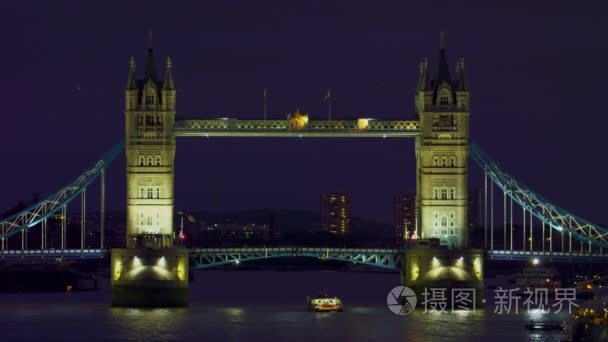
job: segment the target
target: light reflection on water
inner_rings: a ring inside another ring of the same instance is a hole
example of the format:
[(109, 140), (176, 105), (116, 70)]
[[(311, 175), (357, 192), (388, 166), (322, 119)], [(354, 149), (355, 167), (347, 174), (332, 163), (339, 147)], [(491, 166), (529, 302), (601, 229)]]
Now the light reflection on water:
[[(556, 320), (554, 316), (537, 313), (514, 315), (495, 315), (492, 309), (479, 309), (475, 312), (461, 311), (444, 314), (430, 314), (418, 309), (405, 316), (393, 315), (385, 305), (386, 294), (398, 281), (398, 275), (378, 275), (331, 272), (264, 272), (205, 273), (197, 276), (206, 280), (191, 284), (191, 306), (187, 308), (169, 309), (146, 309), (112, 308), (108, 306), (108, 293), (75, 293), (69, 297), (59, 294), (15, 295), (0, 295), (0, 315), (3, 319), (1, 341), (35, 340), (44, 335), (49, 340), (88, 342), (107, 341), (287, 341), (293, 342), (352, 341), (487, 341), (497, 342), (528, 341), (560, 341), (561, 332), (530, 333), (523, 326), (531, 319)], [(342, 313), (316, 313), (307, 311), (305, 301), (307, 295), (324, 289), (343, 298), (346, 310)], [(239, 291), (245, 282), (248, 291)]]

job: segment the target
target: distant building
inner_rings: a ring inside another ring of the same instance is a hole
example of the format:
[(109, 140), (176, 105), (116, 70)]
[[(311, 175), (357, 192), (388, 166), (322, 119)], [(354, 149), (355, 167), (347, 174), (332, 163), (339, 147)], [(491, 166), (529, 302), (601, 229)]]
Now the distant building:
[(416, 231), (416, 193), (405, 193), (396, 195), (393, 200), (394, 219), (395, 237), (396, 241), (401, 241), (405, 240)]
[(341, 193), (332, 193), (330, 194), (325, 194), (321, 196), (321, 226), (323, 230), (335, 234), (348, 234), (350, 229), (349, 225), (350, 217), (349, 208), (350, 204), (350, 200), (348, 195)]
[(221, 223), (207, 224), (201, 222), (197, 229), (189, 229), (187, 242), (191, 245), (205, 245), (221, 243), (221, 244), (240, 243), (260, 243), (270, 241), (271, 237), (269, 225), (265, 224), (259, 224)]

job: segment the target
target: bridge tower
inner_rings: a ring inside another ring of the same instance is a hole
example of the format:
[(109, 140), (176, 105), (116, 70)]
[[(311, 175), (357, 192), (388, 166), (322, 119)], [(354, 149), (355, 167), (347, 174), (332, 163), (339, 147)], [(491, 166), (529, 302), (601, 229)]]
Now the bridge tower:
[[(469, 121), (470, 117), (469, 100), (469, 90), (465, 76), (464, 63), (462, 59), (457, 62), (454, 78), (449, 70), (442, 34), (438, 60), (434, 74), (430, 75), (426, 59), (420, 65), (420, 73), (415, 100), (416, 111), (419, 117), (422, 133), (416, 137), (417, 185), (417, 199), (419, 230), (419, 238), (417, 246), (407, 249), (402, 267), (402, 283), (411, 288), (419, 295), (429, 288), (437, 288), (446, 289), (446, 297), (451, 298), (453, 289), (465, 288), (475, 290), (474, 299), (476, 304), (480, 306), (483, 293), (483, 251), (468, 248), (468, 224), (467, 220), (468, 190)], [(437, 240), (439, 245), (433, 246)]]
[(158, 78), (152, 49), (149, 48), (143, 79), (136, 80), (135, 71), (136, 67), (134, 59), (131, 59), (129, 76), (125, 93), (125, 111), (127, 175), (127, 222), (126, 237), (127, 247), (133, 248), (138, 247), (152, 248), (171, 247), (173, 243), (173, 196), (175, 141), (173, 126), (175, 119), (175, 89), (171, 71), (172, 67), (171, 59), (167, 58), (165, 78), (162, 82)]
[(127, 209), (126, 248), (112, 250), (112, 303), (117, 306), (178, 306), (187, 305), (188, 265), (187, 249), (173, 246), (174, 242), (173, 212), (175, 137), (174, 131), (176, 92), (172, 76), (172, 64), (170, 57), (166, 59), (164, 80), (159, 79), (152, 48), (149, 48), (144, 70), (143, 78), (137, 80), (135, 59), (131, 56), (129, 73), (125, 93), (125, 147), (127, 166)]
[(467, 177), (469, 146), (469, 90), (465, 76), (464, 63), (462, 59), (457, 62), (455, 77), (450, 76), (442, 34), (442, 39), (438, 63), (433, 77), (429, 76), (427, 60), (420, 63), (420, 73), (415, 100), (417, 113), (421, 124), (422, 134), (416, 138), (417, 184), (417, 197), (420, 227), (419, 237), (425, 239), (434, 238), (439, 239), (440, 244), (452, 249), (459, 249), (468, 247), (467, 214), (468, 194)]

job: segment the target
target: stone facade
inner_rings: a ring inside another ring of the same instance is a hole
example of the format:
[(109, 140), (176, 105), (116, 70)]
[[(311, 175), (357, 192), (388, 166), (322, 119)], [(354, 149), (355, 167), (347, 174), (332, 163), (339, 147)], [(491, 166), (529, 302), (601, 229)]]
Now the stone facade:
[(467, 221), (468, 189), (467, 181), (469, 146), (469, 91), (464, 75), (464, 61), (457, 61), (456, 76), (452, 78), (448, 69), (444, 47), (440, 51), (438, 66), (432, 78), (429, 74), (427, 62), (423, 61), (420, 66), (420, 76), (416, 96), (416, 111), (419, 116), (422, 134), (416, 138), (417, 184), (417, 200), (419, 229), (417, 237), (426, 239), (431, 238), (440, 239), (440, 244), (455, 249), (466, 248), (468, 244), (468, 225)]
[(128, 247), (169, 247), (173, 244), (174, 174), (175, 138), (173, 127), (175, 119), (175, 92), (171, 72), (171, 61), (167, 58), (165, 79), (161, 82), (157, 77), (151, 48), (150, 49), (143, 79), (136, 81), (135, 70), (135, 63), (132, 58), (128, 83), (125, 93), (125, 110), (127, 177), (127, 220), (126, 239)]

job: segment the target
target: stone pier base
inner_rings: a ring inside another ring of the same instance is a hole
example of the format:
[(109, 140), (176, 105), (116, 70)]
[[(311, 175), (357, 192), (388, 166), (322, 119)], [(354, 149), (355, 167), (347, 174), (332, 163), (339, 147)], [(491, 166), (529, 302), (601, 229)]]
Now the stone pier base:
[(447, 300), (447, 310), (451, 309), (452, 289), (475, 289), (475, 307), (481, 307), (483, 296), (483, 276), (484, 254), (482, 250), (471, 249), (457, 250), (451, 250), (443, 248), (428, 248), (420, 247), (406, 250), (405, 260), (402, 264), (401, 278), (403, 285), (412, 289), (418, 297), (418, 306), (424, 301), (425, 287), (429, 293), (431, 288), (446, 289), (445, 293)]
[(188, 305), (188, 249), (174, 247), (163, 249), (111, 249), (111, 268), (112, 306), (129, 307), (182, 307)]

